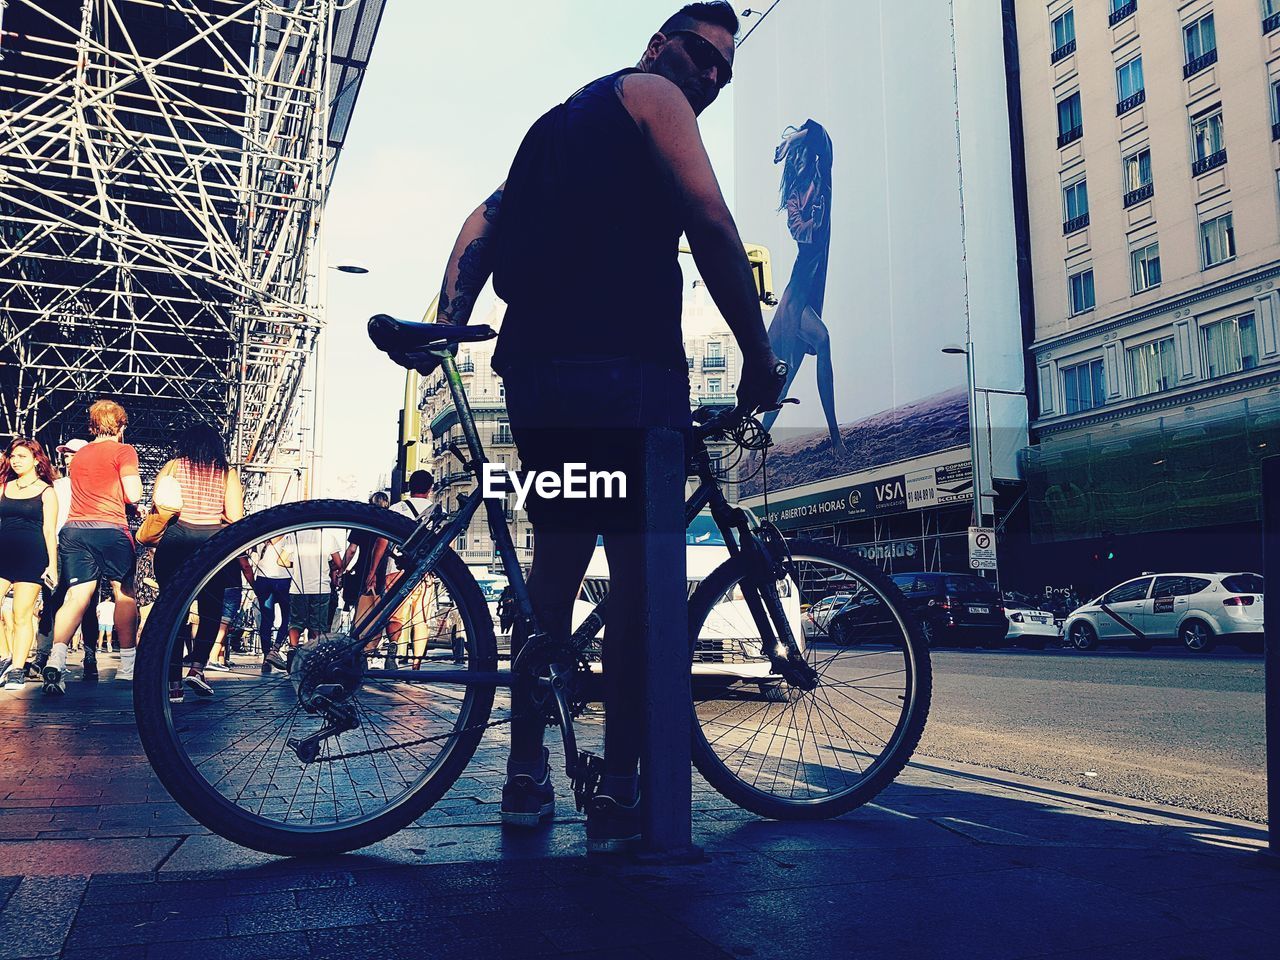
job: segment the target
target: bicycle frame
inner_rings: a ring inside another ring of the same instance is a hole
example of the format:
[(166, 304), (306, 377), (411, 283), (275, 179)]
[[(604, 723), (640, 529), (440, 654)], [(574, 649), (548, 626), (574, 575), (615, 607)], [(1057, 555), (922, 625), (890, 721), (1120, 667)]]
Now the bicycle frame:
[[(447, 548), (468, 526), (483, 503), (487, 513), (488, 524), (513, 595), (518, 618), (529, 641), (544, 635), (534, 614), (525, 579), (506, 520), (504, 503), (494, 498), (485, 498), (479, 485), (461, 501), (458, 511), (441, 526), (436, 523), (443, 515), (440, 507), (419, 519), (417, 527), (401, 548), (401, 565), (410, 564), (391, 590), (384, 594), (353, 627), (352, 647), (362, 646), (381, 632), (420, 582), (432, 571)], [(713, 472), (705, 444), (701, 440), (691, 456), (690, 473), (698, 477), (698, 485), (685, 504), (685, 528), (708, 506), (731, 556), (745, 552), (753, 559), (763, 559), (763, 548), (756, 538), (749, 513), (726, 500)], [(455, 405), (469, 459), (452, 443), (449, 450), (462, 461), (463, 468), (479, 481), (487, 461), (459, 370), (450, 350), (437, 351)], [(372, 679), (513, 687), (518, 671), (433, 670), (427, 676), (418, 671), (366, 669), (365, 674)], [(764, 649), (772, 649), (778, 640), (758, 590), (744, 591), (744, 598), (760, 632)], [(603, 626), (603, 613), (609, 599), (601, 599), (571, 638), (581, 651)], [(788, 623), (780, 624), (788, 636), (782, 639), (794, 642)], [(763, 569), (753, 563), (754, 573)]]

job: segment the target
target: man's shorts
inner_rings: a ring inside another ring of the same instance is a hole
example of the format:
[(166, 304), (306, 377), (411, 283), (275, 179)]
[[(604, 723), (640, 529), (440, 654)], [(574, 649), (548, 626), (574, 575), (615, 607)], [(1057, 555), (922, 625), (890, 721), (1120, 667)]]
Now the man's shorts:
[[(583, 473), (623, 474), (627, 483), (624, 497), (617, 481), (586, 483), (587, 498), (541, 497), (531, 487), (524, 507), (534, 525), (546, 529), (598, 533), (639, 531), (645, 465), (643, 444), (646, 429), (664, 428), (676, 431), (688, 441), (691, 425), (687, 368), (682, 364), (677, 368), (625, 358), (595, 360), (555, 360), (539, 366), (510, 369), (503, 377), (510, 424), (523, 471), (553, 472), (563, 476), (567, 464), (581, 464)], [(681, 462), (675, 471), (683, 478), (685, 464)], [(514, 504), (515, 494), (508, 494), (508, 502)]]
[(239, 613), (242, 601), (243, 590), (239, 587), (224, 588), (221, 618), (222, 623), (231, 624)]
[(117, 581), (128, 586), (132, 583), (135, 560), (135, 549), (132, 539), (125, 529), (116, 527), (78, 527), (69, 523), (63, 526), (59, 539), (59, 561), (60, 575), (70, 588), (85, 582), (104, 581)]
[(331, 628), (331, 598), (329, 593), (322, 594), (295, 594), (290, 597), (289, 629), (327, 633)]

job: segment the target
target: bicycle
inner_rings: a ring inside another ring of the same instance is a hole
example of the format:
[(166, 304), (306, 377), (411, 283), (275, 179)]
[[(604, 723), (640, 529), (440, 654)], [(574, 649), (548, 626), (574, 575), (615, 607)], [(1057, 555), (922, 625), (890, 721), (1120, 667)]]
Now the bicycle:
[[(254, 513), (210, 538), (156, 604), (139, 647), (134, 697), (139, 733), (152, 767), (175, 800), (195, 819), (229, 840), (264, 852), (291, 855), (346, 851), (381, 840), (422, 816), (462, 776), (485, 732), (512, 719), (490, 719), (497, 691), (528, 682), (542, 720), (561, 731), (566, 769), (580, 811), (596, 787), (600, 758), (579, 748), (575, 726), (593, 700), (593, 643), (600, 633), (609, 596), (600, 596), (569, 637), (550, 637), (536, 623), (501, 500), (483, 498), (479, 483), (450, 514), (440, 505), (417, 520), (366, 504), (329, 499), (289, 504)], [(846, 813), (875, 797), (904, 768), (920, 738), (930, 705), (931, 673), (927, 646), (899, 590), (877, 567), (834, 545), (784, 538), (776, 527), (726, 500), (706, 445), (713, 438), (763, 452), (769, 438), (746, 411), (700, 408), (688, 466), (699, 483), (686, 502), (686, 525), (709, 514), (723, 541), (724, 561), (689, 590), (694, 765), (715, 790), (747, 810), (774, 819), (818, 819)], [(291, 549), (300, 586), (313, 542), (332, 547), (334, 527), (367, 543), (385, 541), (402, 574), (345, 634), (328, 632), (299, 645), (287, 675), (219, 674), (219, 697), (170, 704), (165, 684), (174, 645), (184, 643), (188, 610), (205, 584), (223, 567), (271, 542)], [(374, 317), (370, 336), (404, 366), (441, 365), (466, 445), (448, 447), (473, 477), (480, 478), (486, 456), (453, 354), (457, 344), (497, 336), (489, 327), (410, 323)], [(433, 608), (422, 616), (451, 617), (451, 648), (423, 658), (421, 670), (377, 669), (379, 636), (426, 577), (434, 577)], [(510, 667), (500, 670), (493, 618), (475, 579), (451, 545), (482, 506), (510, 586), (497, 618), (503, 630), (522, 620), (527, 642)], [(863, 644), (837, 647), (804, 611), (835, 594), (857, 596)]]

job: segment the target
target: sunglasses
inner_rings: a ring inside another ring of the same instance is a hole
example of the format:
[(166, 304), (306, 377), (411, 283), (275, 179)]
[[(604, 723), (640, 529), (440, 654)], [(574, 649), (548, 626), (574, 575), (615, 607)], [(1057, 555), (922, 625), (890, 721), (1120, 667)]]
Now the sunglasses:
[(720, 51), (708, 40), (696, 32), (684, 30), (672, 31), (671, 36), (685, 37), (684, 48), (693, 63), (702, 71), (715, 67), (717, 71), (717, 88), (722, 89), (732, 81), (732, 66)]

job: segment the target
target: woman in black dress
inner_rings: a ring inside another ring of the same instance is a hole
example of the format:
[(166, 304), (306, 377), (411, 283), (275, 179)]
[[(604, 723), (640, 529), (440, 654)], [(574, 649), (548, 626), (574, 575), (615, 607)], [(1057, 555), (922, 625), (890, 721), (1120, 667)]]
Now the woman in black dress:
[[(840, 455), (845, 449), (836, 418), (830, 340), (823, 314), (831, 232), (830, 223), (832, 195), (832, 142), (823, 125), (809, 118), (801, 128), (787, 127), (775, 152), (774, 162), (784, 164), (780, 190), (782, 210), (787, 212), (788, 228), (799, 248), (791, 276), (769, 326), (768, 335), (775, 355), (787, 362), (789, 369), (782, 396), (786, 395), (806, 355), (814, 355), (817, 360), (817, 383), (834, 455)], [(769, 430), (777, 416), (776, 410), (766, 415), (762, 424)]]
[(0, 651), (0, 681), (15, 685), (21, 680), (25, 663), (34, 639), (34, 615), (42, 581), (51, 585), (57, 582), (56, 526), (58, 507), (52, 484), (57, 475), (41, 445), (35, 440), (15, 438), (0, 459), (0, 599), (12, 589), (14, 625), (11, 652)]

